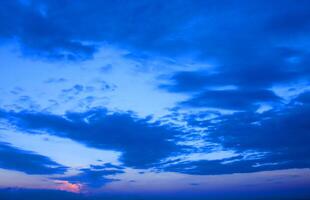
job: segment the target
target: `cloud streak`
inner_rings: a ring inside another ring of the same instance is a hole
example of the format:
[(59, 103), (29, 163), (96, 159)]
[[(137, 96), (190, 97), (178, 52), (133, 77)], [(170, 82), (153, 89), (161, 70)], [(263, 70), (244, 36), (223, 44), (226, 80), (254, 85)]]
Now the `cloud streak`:
[(44, 156), (36, 154), (36, 153), (19, 149), (12, 146), (6, 143), (0, 142), (0, 168), (19, 171), (29, 174), (39, 174), (43, 175), (54, 174), (62, 174), (67, 171), (67, 167), (61, 165)]

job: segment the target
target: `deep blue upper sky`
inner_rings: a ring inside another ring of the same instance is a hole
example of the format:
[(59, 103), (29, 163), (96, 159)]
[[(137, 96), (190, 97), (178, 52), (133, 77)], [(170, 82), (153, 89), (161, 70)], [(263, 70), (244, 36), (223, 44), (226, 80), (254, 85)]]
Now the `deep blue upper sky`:
[[(310, 141), (310, 0), (250, 0), (192, 0), (131, 0), (1, 0), (0, 5), (0, 195), (5, 199), (12, 195), (17, 199), (27, 195), (57, 198), (61, 195), (69, 199), (82, 198), (81, 193), (117, 198), (121, 195), (135, 195), (152, 198), (166, 196), (170, 198), (191, 197), (269, 197), (310, 197)], [(52, 190), (62, 190), (79, 194), (70, 194)], [(3, 190), (11, 187), (20, 189)]]

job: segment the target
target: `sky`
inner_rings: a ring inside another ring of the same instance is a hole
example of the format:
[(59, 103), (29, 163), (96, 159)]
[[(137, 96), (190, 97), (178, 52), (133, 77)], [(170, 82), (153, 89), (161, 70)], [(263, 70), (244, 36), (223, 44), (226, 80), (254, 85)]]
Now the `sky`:
[(310, 199), (310, 1), (306, 0), (233, 0), (168, 0), (11, 0), (1, 0), (0, 5), (0, 199), (20, 200), (24, 198), (53, 200), (58, 198), (69, 200), (112, 199), (181, 199)]

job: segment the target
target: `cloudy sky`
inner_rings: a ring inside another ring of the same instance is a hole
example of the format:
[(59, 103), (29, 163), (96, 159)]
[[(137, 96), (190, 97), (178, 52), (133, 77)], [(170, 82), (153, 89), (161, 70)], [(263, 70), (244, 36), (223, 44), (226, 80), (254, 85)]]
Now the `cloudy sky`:
[(47, 197), (62, 195), (69, 199), (95, 195), (105, 195), (116, 198), (120, 195), (145, 198), (166, 197), (181, 199), (187, 197), (227, 198), (232, 197), (277, 197), (308, 198), (310, 184), (310, 2), (306, 0), (250, 0), (192, 0), (1, 0), (0, 5), (0, 198), (5, 199), (14, 194), (16, 198), (27, 195)]

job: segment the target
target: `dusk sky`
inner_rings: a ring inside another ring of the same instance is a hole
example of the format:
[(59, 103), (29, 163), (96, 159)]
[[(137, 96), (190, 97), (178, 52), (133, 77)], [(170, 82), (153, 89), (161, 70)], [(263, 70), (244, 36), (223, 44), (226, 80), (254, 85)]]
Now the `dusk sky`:
[(0, 199), (66, 200), (95, 199), (210, 199), (310, 199), (310, 0), (0, 0)]

